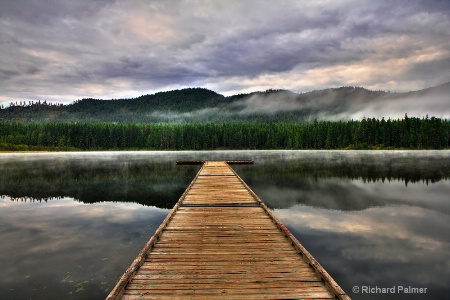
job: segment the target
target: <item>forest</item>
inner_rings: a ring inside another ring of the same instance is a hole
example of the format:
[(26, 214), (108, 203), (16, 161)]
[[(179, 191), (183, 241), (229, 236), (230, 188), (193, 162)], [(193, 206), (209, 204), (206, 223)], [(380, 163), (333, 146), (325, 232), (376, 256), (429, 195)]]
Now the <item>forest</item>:
[(450, 147), (450, 120), (433, 117), (418, 118), (405, 115), (403, 119), (386, 119), (365, 118), (361, 120), (339, 121), (316, 121), (308, 123), (282, 122), (267, 123), (245, 121), (228, 123), (189, 123), (181, 124), (159, 123), (144, 124), (98, 123), (36, 123), (0, 122), (0, 150), (6, 151), (51, 150), (189, 150), (242, 149), (446, 149)]

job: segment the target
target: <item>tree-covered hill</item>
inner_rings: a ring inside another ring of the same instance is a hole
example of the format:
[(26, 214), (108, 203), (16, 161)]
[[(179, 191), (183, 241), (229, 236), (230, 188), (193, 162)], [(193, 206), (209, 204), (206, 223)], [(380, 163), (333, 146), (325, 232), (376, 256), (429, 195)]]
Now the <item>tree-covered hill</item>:
[(204, 108), (217, 106), (225, 97), (207, 89), (201, 88), (189, 88), (185, 89), (162, 92), (150, 95), (144, 95), (133, 99), (109, 100), (100, 100), (90, 98), (76, 101), (70, 106), (71, 112), (81, 112), (79, 111), (89, 112), (97, 109), (101, 112), (104, 110), (116, 111), (122, 109), (128, 109), (129, 111), (133, 111), (142, 109), (150, 111), (155, 109), (160, 110), (171, 110), (179, 112), (185, 112)]
[(0, 110), (0, 121), (37, 122), (106, 122), (129, 123), (163, 122), (171, 120), (164, 116), (170, 113), (179, 114), (218, 106), (225, 97), (212, 91), (201, 88), (190, 88), (186, 89), (163, 92), (150, 95), (145, 95), (131, 99), (107, 100), (88, 98), (74, 101), (72, 104), (66, 105), (48, 103), (45, 101), (11, 103), (9, 107)]
[[(66, 122), (148, 123), (220, 123), (234, 121), (275, 122), (281, 121), (288, 122), (304, 122), (317, 120), (344, 120), (352, 119), (359, 112), (368, 112), (363, 116), (370, 117), (384, 117), (372, 114), (381, 108), (393, 105), (400, 115), (407, 113), (414, 115), (409, 109), (418, 103), (429, 108), (433, 109), (431, 103), (436, 103), (434, 109), (441, 112), (440, 107), (450, 103), (450, 82), (434, 87), (419, 91), (404, 93), (393, 93), (382, 91), (373, 91), (358, 87), (348, 87), (320, 90), (300, 94), (285, 90), (270, 90), (245, 94), (240, 94), (227, 97), (210, 90), (202, 88), (190, 88), (157, 93), (130, 99), (106, 100), (88, 98), (75, 101), (69, 105), (55, 104), (43, 101), (14, 102), (0, 110), (0, 122), (42, 123), (55, 122), (59, 123)], [(434, 114), (427, 110), (422, 114)]]

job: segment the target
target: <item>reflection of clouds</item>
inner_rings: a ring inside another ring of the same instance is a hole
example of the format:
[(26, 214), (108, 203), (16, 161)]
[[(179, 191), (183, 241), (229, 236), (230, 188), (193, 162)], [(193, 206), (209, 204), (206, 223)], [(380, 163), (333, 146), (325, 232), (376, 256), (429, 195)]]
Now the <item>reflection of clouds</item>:
[[(0, 256), (2, 268), (2, 281), (0, 288), (3, 292), (16, 288), (15, 295), (20, 298), (52, 298), (52, 295), (67, 295), (77, 283), (86, 281), (82, 295), (103, 298), (108, 292), (97, 289), (102, 285), (109, 291), (126, 268), (153, 233), (167, 214), (168, 210), (154, 207), (146, 207), (131, 203), (114, 203), (82, 204), (67, 197), (57, 201), (27, 203), (13, 202), (6, 198), (1, 200), (0, 220), (2, 224), (0, 230)], [(52, 286), (52, 291), (47, 291), (48, 278), (55, 282)], [(17, 292), (18, 286), (25, 287)]]
[[(48, 219), (47, 220), (45, 212), (42, 214), (36, 213), (36, 209), (52, 209), (52, 218), (65, 218), (66, 211), (69, 210), (71, 215), (81, 219), (104, 218), (111, 222), (119, 223), (122, 222), (127, 222), (138, 215), (138, 217), (145, 216), (142, 206), (134, 203), (121, 202), (117, 202), (113, 205), (109, 202), (90, 204), (84, 204), (69, 198), (63, 198), (46, 202), (19, 202), (11, 201), (9, 196), (5, 196), (4, 199), (0, 199), (0, 202), (3, 207), (14, 207), (21, 204), (21, 208), (15, 212), (15, 215), (26, 219), (26, 217), (33, 213), (35, 218), (40, 218), (40, 224), (53, 221)], [(167, 210), (155, 207), (148, 207), (149, 209), (162, 212), (168, 211)], [(35, 224), (29, 224), (29, 226), (35, 226)], [(112, 214), (113, 218), (108, 219)], [(25, 222), (22, 226), (27, 226)]]
[(394, 204), (419, 206), (428, 209), (439, 211), (450, 214), (450, 206), (447, 200), (450, 193), (450, 185), (445, 181), (427, 185), (421, 182), (411, 183), (406, 186), (402, 181), (391, 181), (365, 182), (361, 179), (347, 180), (343, 180), (339, 178), (334, 178), (315, 180), (310, 178), (297, 179), (297, 187), (274, 185), (275, 184), (257, 185), (253, 185), (252, 187), (262, 200), (271, 207), (280, 208), (287, 208), (299, 204), (329, 209), (344, 210), (363, 210), (371, 207), (386, 206)]
[(315, 230), (342, 233), (349, 233), (362, 236), (366, 235), (377, 236), (388, 236), (391, 238), (408, 239), (414, 236), (414, 240), (419, 244), (436, 244), (435, 236), (429, 236), (427, 231), (425, 235), (415, 230), (418, 224), (429, 218), (433, 219), (436, 227), (450, 229), (446, 215), (436, 211), (431, 211), (416, 207), (406, 206), (394, 206), (370, 208), (361, 212), (345, 212), (314, 208), (303, 206), (296, 206), (289, 209), (282, 209), (274, 211), (280, 219), (286, 220), (294, 227), (300, 227)]
[(441, 278), (448, 278), (450, 261), (448, 235), (450, 228), (447, 215), (441, 212), (414, 206), (398, 205), (371, 208), (361, 211), (345, 212), (298, 205), (289, 209), (281, 209), (275, 210), (275, 214), (305, 246), (327, 270), (331, 269), (337, 281), (343, 285), (344, 290), (350, 290), (353, 285), (369, 285), (388, 286), (393, 284), (398, 285), (428, 286), (435, 293), (445, 293), (446, 285)]

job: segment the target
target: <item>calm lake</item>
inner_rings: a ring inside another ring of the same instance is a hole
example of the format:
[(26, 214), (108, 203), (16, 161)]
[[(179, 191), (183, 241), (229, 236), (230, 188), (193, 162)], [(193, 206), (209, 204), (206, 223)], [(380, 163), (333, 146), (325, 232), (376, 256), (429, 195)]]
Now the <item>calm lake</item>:
[[(200, 166), (175, 166), (175, 160), (195, 160), (254, 159), (255, 165), (233, 165), (236, 171), (318, 261), (353, 299), (445, 299), (450, 293), (450, 151), (230, 151), (184, 152), (114, 152), (24, 153), (0, 154), (0, 294), (2, 299), (104, 299), (128, 266), (157, 228), (199, 170)], [(405, 293), (398, 289), (421, 288), (425, 293)], [(381, 294), (381, 289), (395, 287), (395, 294)]]

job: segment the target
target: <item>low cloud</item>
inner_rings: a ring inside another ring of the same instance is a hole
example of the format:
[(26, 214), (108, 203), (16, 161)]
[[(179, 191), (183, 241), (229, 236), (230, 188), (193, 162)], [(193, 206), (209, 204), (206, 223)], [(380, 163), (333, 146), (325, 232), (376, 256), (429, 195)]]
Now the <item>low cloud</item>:
[(383, 91), (370, 91), (365, 89), (349, 87), (323, 90), (301, 94), (284, 91), (265, 93), (255, 93), (233, 103), (241, 115), (258, 114), (273, 114), (281, 112), (297, 112), (307, 114), (310, 119), (316, 118), (320, 120), (348, 120), (352, 119), (359, 120), (364, 117), (385, 118), (403, 118), (405, 114), (416, 117), (434, 116), (441, 118), (450, 118), (449, 100), (450, 86), (448, 83), (426, 91), (420, 91), (409, 93), (387, 93)]

